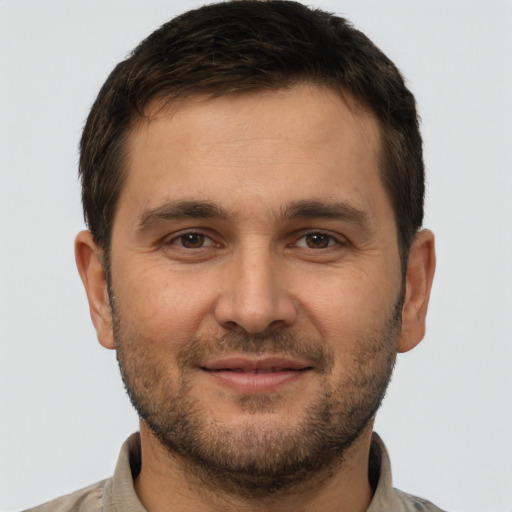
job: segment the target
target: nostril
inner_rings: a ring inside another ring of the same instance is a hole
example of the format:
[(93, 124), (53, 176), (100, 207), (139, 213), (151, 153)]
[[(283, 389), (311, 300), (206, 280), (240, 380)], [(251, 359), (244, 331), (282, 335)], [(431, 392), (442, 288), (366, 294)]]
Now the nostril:
[(239, 328), (239, 326), (236, 322), (232, 321), (228, 321), (223, 324), (223, 327), (229, 330), (235, 330)]

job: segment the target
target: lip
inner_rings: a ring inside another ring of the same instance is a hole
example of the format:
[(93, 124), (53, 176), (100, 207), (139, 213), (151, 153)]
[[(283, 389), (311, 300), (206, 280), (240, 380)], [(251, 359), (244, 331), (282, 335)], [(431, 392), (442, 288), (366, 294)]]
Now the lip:
[(301, 378), (313, 368), (306, 363), (291, 358), (278, 356), (270, 356), (259, 358), (237, 356), (218, 359), (206, 363), (199, 367), (221, 385), (227, 386), (241, 393), (262, 393), (275, 392), (281, 387), (291, 383)]

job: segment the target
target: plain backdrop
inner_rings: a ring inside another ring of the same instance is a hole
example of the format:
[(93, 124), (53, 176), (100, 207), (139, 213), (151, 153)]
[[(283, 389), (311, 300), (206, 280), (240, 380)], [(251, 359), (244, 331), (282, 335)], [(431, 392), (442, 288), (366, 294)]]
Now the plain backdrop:
[[(409, 354), (401, 355), (387, 397), (375, 425), (390, 450), (395, 486), (429, 499), (451, 512), (512, 512), (512, 404), (512, 347), (509, 322), (512, 315), (512, 171), (512, 2), (508, 0), (471, 1), (467, 0), (314, 0), (311, 4), (346, 16), (361, 29), (401, 68), (418, 100), (423, 129), (428, 180), (426, 225), (437, 234), (438, 266), (430, 309), (427, 335), (422, 344)], [(83, 226), (76, 173), (79, 135), (89, 108), (108, 73), (143, 37), (179, 12), (200, 5), (194, 1), (118, 0), (0, 0), (0, 509), (19, 510), (110, 476), (123, 439), (137, 428), (137, 419), (124, 393), (113, 353), (100, 348), (90, 323), (85, 296), (74, 265), (73, 237)]]

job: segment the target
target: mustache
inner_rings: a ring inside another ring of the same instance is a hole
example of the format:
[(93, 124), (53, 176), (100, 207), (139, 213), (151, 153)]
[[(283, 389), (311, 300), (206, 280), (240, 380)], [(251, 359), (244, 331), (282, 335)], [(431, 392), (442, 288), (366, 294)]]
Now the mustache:
[(252, 334), (242, 330), (228, 332), (219, 337), (203, 338), (194, 338), (181, 349), (178, 355), (178, 367), (182, 369), (200, 365), (205, 359), (235, 352), (248, 355), (278, 354), (301, 360), (322, 373), (330, 373), (334, 363), (334, 356), (332, 351), (316, 340), (312, 340), (289, 333), (274, 331)]

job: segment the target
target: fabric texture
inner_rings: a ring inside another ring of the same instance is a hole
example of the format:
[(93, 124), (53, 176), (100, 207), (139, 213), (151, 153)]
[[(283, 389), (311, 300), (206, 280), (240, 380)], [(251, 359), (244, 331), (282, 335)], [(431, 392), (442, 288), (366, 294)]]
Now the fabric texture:
[[(141, 459), (140, 436), (136, 433), (129, 437), (122, 447), (113, 477), (107, 479), (44, 504), (24, 511), (26, 512), (147, 512), (139, 500), (134, 488), (133, 479), (140, 471)], [(374, 432), (371, 445), (369, 465), (369, 479), (374, 489), (374, 495), (367, 512), (445, 512), (428, 501), (408, 494), (393, 488), (392, 484), (390, 460), (383, 442), (378, 435)]]

